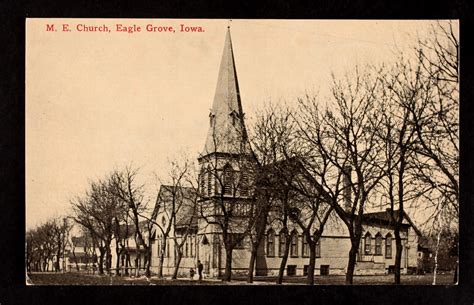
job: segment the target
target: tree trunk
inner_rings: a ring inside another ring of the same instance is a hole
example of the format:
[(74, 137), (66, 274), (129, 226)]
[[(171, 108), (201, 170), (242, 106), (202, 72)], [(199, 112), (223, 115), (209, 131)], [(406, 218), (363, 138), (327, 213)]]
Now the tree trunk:
[(225, 272), (223, 277), (223, 281), (229, 282), (231, 281), (232, 269), (232, 254), (233, 250), (229, 244), (229, 242), (227, 242), (225, 246), (226, 257), (225, 266)]
[(79, 273), (80, 269), (79, 271), (79, 266), (77, 260), (77, 258), (75, 254), (75, 245), (73, 245), (72, 249), (72, 253), (76, 268), (76, 269)]
[(140, 256), (141, 256), (139, 252), (139, 247), (137, 247), (137, 253), (134, 261), (135, 265), (135, 277), (138, 277), (139, 276), (140, 260)]
[[(400, 233), (400, 228), (403, 220), (404, 208), (404, 186), (403, 179), (405, 168), (405, 157), (404, 148), (402, 147), (400, 159), (401, 161), (399, 169), (398, 180), (398, 196), (399, 208), (397, 218), (396, 220), (394, 233), (396, 242), (395, 268), (394, 273), (394, 284), (399, 285), (401, 281), (401, 263), (402, 249), (403, 251)], [(393, 204), (392, 209), (393, 211)]]
[(317, 242), (309, 241), (308, 244), (310, 252), (309, 263), (307, 273), (307, 281), (308, 285), (314, 285), (314, 274), (315, 270), (316, 254), (316, 248)]
[(104, 262), (105, 249), (101, 248), (99, 249), (100, 253), (98, 266), (99, 274), (102, 275), (104, 274), (103, 264)]
[[(146, 269), (145, 273), (146, 277), (150, 277), (151, 275), (151, 269), (150, 271), (151, 265), (151, 247), (148, 247), (147, 245), (146, 249), (145, 260), (146, 258), (146, 263), (145, 265)], [(151, 245), (151, 243), (148, 244)]]
[(402, 246), (401, 238), (400, 233), (400, 229), (398, 225), (396, 225), (394, 232), (396, 244), (395, 264), (394, 271), (394, 284), (400, 284), (401, 280), (401, 266)]
[(355, 267), (357, 255), (358, 250), (360, 241), (360, 235), (359, 237), (355, 236), (356, 237), (351, 237), (351, 248), (349, 252), (349, 257), (347, 270), (346, 275), (345, 283), (351, 285), (353, 284), (353, 278)]
[(116, 253), (117, 257), (116, 262), (116, 276), (120, 276), (121, 274), (120, 270), (121, 254), (123, 249), (120, 249), (118, 240), (116, 240)]
[(278, 277), (277, 280), (277, 284), (282, 284), (283, 280), (284, 273), (287, 261), (289, 255), (290, 241), (290, 234), (287, 234), (285, 241), (285, 250), (280, 264)]
[(128, 276), (129, 276), (129, 269), (131, 264), (130, 259), (130, 255), (128, 251), (128, 250), (127, 248), (125, 255), (125, 275)]
[(441, 229), (439, 229), (439, 231), (437, 235), (437, 240), (435, 252), (434, 264), (433, 277), (433, 281), (432, 285), (436, 285), (436, 281), (438, 266), (438, 260), (439, 248), (441, 233)]
[(268, 212), (270, 206), (266, 205), (261, 212), (256, 225), (256, 240), (252, 244), (251, 255), (249, 263), (248, 273), (248, 277), (247, 282), (249, 283), (253, 283), (253, 279), (257, 255), (258, 255), (258, 250), (265, 235), (266, 228), (268, 219)]
[(60, 265), (61, 249), (61, 244), (59, 241), (58, 245), (58, 249), (56, 255), (56, 272), (59, 272), (60, 270)]
[(163, 276), (163, 270), (164, 260), (164, 256), (166, 252), (166, 242), (163, 242), (163, 244), (161, 248), (160, 258), (158, 270), (158, 277), (162, 278)]
[(247, 282), (249, 283), (253, 283), (253, 277), (255, 266), (256, 259), (258, 246), (260, 246), (256, 243), (252, 243), (251, 255), (250, 258), (248, 270), (248, 275)]
[(175, 264), (175, 268), (172, 277), (172, 279), (177, 279), (177, 277), (181, 260), (182, 258), (182, 251), (178, 250)]
[(106, 245), (106, 262), (105, 260), (106, 270), (107, 274), (110, 275), (111, 273), (111, 257), (112, 257), (110, 245), (110, 241), (108, 241)]

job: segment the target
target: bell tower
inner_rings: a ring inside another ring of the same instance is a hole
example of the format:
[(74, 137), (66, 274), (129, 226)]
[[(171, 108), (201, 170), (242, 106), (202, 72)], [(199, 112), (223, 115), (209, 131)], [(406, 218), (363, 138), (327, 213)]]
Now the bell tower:
[(249, 197), (249, 166), (255, 159), (249, 143), (245, 123), (232, 45), (230, 27), (228, 27), (225, 40), (224, 48), (221, 60), (214, 98), (211, 110), (209, 114), (209, 127), (204, 147), (198, 159), (201, 170), (200, 182), (201, 192), (204, 198), (220, 194), (235, 197)]
[[(225, 232), (228, 239), (230, 233), (237, 241), (242, 236), (239, 227), (245, 217), (249, 204), (253, 199), (253, 179), (256, 166), (256, 160), (250, 146), (245, 125), (240, 93), (231, 39), (230, 28), (228, 26), (221, 60), (213, 103), (209, 116), (209, 127), (203, 150), (198, 158), (200, 168), (199, 181), (199, 200), (202, 208), (200, 218), (198, 222), (198, 234), (200, 239), (199, 252), (199, 258), (211, 276), (220, 276), (224, 267), (225, 257), (223, 227), (219, 223), (225, 216), (233, 228)], [(241, 268), (246, 266), (236, 266)]]

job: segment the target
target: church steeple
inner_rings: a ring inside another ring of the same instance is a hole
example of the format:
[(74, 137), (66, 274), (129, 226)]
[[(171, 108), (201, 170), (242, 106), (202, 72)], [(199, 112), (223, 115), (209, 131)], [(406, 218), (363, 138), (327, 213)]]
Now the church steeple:
[(209, 123), (210, 125), (206, 140), (205, 146), (201, 156), (204, 156), (215, 152), (224, 153), (241, 154), (250, 152), (244, 121), (244, 115), (242, 107), (234, 57), (230, 32), (230, 27), (228, 27), (221, 61), (219, 71), (214, 99), (211, 111), (209, 115)]

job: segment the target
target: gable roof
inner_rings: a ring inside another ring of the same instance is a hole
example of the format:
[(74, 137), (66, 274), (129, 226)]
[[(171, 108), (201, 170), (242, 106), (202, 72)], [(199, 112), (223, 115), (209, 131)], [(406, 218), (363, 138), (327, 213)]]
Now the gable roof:
[(160, 209), (171, 209), (172, 205), (173, 196), (175, 196), (177, 212), (176, 217), (176, 224), (179, 228), (179, 226), (187, 226), (192, 219), (191, 225), (197, 225), (197, 210), (195, 209), (195, 205), (197, 201), (197, 193), (195, 189), (190, 187), (176, 186), (175, 187), (168, 185), (161, 185), (157, 198), (155, 207), (153, 213), (153, 218), (156, 222), (156, 218)]
[(299, 157), (293, 157), (291, 158), (277, 161), (273, 163), (263, 166), (260, 174), (257, 180), (257, 186), (280, 188), (288, 187), (288, 183), (292, 183), (294, 176), (300, 175), (306, 179), (304, 180), (310, 183), (312, 188), (321, 195), (324, 201), (329, 201), (330, 196), (308, 171)]
[[(383, 224), (390, 225), (394, 225), (393, 221), (392, 220), (391, 213), (390, 209), (386, 209), (385, 211), (366, 213), (363, 216), (364, 221), (371, 223)], [(403, 210), (403, 218), (407, 221), (409, 226), (413, 227), (418, 236), (422, 236), (421, 232), (415, 225), (406, 213)], [(394, 218), (397, 219), (399, 215), (400, 211), (395, 209), (394, 214)]]

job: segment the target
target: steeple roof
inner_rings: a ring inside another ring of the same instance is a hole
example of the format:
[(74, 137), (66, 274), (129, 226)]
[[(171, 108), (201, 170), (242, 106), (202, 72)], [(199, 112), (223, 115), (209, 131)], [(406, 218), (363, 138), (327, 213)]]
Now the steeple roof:
[(216, 152), (237, 154), (250, 153), (250, 147), (248, 143), (247, 134), (244, 122), (244, 115), (242, 107), (232, 45), (230, 32), (230, 28), (228, 28), (222, 57), (220, 65), (216, 89), (213, 103), (209, 119), (210, 126), (208, 132), (204, 149), (201, 155), (202, 156)]

